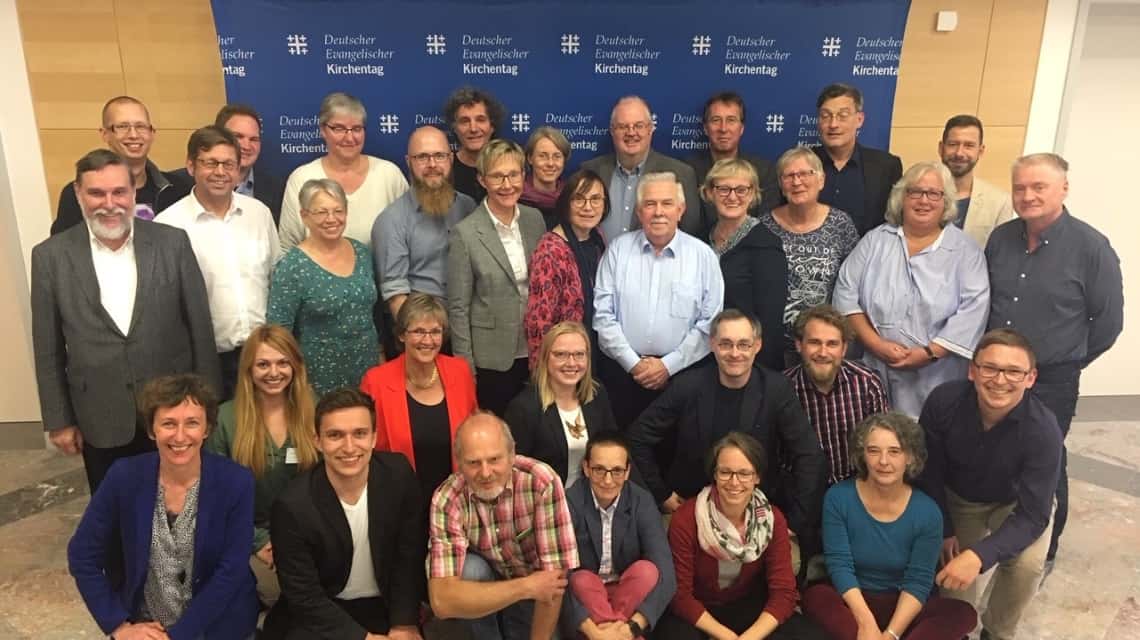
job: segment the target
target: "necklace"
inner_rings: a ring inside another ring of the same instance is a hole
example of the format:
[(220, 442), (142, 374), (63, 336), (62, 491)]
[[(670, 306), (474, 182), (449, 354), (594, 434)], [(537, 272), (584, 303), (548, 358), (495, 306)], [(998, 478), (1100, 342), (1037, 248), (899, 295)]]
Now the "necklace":
[(438, 379), (438, 367), (433, 365), (433, 370), (429, 379), (425, 384), (414, 380), (410, 373), (406, 371), (406, 380), (418, 389), (425, 390), (430, 388), (435, 384)]
[(564, 424), (571, 436), (575, 439), (581, 439), (585, 436), (586, 426), (583, 421), (580, 407), (573, 423), (563, 420)]

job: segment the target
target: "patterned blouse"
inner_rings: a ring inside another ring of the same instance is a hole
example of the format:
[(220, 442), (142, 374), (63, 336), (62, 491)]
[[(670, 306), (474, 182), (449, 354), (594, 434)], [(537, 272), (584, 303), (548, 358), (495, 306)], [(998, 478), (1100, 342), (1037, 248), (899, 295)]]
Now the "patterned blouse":
[(311, 385), (318, 396), (341, 386), (357, 386), (366, 371), (379, 362), (379, 342), (372, 315), (377, 298), (372, 258), (368, 249), (356, 240), (348, 239), (356, 253), (353, 273), (346, 277), (335, 275), (320, 266), (300, 248), (292, 248), (277, 265), (270, 288), (267, 317), (269, 323), (281, 325), (290, 330), (297, 339), (305, 358)]
[(195, 530), (200, 482), (196, 482), (187, 492), (181, 514), (172, 517), (166, 510), (164, 487), (159, 481), (153, 514), (148, 573), (144, 586), (144, 598), (141, 606), (140, 619), (157, 621), (165, 627), (175, 624), (184, 612), (192, 597)]

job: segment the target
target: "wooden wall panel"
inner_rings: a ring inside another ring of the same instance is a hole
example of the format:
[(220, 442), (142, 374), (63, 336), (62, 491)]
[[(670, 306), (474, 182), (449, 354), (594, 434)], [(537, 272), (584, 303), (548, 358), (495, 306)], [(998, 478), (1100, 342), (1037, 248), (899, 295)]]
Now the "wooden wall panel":
[(998, 185), (1008, 192), (1011, 184), (1010, 168), (1014, 160), (1022, 155), (1022, 150), (1024, 143), (1026, 127), (1022, 126), (987, 126), (985, 132), (985, 140), (986, 150), (976, 169), (977, 175), (993, 184)]
[(937, 144), (942, 132), (942, 125), (929, 127), (912, 127), (892, 129), (891, 151), (902, 159), (904, 169), (917, 162), (938, 159)]
[(1023, 126), (1027, 124), (1047, 6), (1045, 1), (997, 0), (994, 4), (987, 55), (982, 80), (982, 90), (977, 114), (987, 126)]

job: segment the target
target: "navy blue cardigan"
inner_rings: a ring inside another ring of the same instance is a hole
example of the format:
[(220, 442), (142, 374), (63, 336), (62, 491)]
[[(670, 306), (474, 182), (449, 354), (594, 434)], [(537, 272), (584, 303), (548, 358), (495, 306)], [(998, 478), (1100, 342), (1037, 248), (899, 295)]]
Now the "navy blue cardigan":
[[(202, 452), (202, 457), (194, 551), (192, 598), (180, 619), (165, 630), (172, 640), (244, 640), (254, 632), (258, 613), (255, 581), (249, 566), (249, 542), (253, 534), (253, 477), (249, 470), (225, 458)], [(92, 616), (103, 632), (108, 634), (139, 611), (148, 570), (155, 501), (157, 497), (159, 456), (155, 451), (116, 461), (92, 498), (68, 546), (69, 569)], [(120, 546), (123, 566), (113, 573), (123, 577), (123, 585), (112, 585), (107, 565), (108, 550)]]

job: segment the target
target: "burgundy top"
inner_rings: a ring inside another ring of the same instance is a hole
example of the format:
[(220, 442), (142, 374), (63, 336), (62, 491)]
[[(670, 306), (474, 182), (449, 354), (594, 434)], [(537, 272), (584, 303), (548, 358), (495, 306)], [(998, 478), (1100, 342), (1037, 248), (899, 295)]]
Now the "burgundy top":
[(743, 565), (737, 579), (725, 589), (718, 586), (718, 560), (701, 549), (698, 542), (695, 512), (696, 499), (689, 499), (674, 513), (669, 526), (668, 536), (674, 559), (677, 583), (677, 590), (671, 602), (671, 609), (677, 616), (694, 625), (707, 608), (735, 601), (748, 595), (754, 580), (765, 579), (768, 586), (768, 599), (764, 609), (782, 624), (792, 615), (799, 597), (791, 564), (791, 548), (786, 520), (780, 510), (772, 505), (774, 519), (773, 536), (766, 550), (758, 560)]

